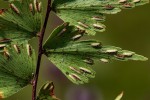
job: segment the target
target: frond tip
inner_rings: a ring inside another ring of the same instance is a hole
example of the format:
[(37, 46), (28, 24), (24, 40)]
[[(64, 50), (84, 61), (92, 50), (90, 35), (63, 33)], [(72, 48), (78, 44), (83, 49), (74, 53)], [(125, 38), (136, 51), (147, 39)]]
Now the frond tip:
[(121, 100), (124, 94), (123, 90), (115, 99), (116, 100)]

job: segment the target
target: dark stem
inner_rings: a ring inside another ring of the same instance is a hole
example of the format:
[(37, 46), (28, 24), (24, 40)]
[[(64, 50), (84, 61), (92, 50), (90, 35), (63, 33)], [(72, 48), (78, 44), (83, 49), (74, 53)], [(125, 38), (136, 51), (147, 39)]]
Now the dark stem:
[(43, 44), (42, 46), (43, 42), (44, 35), (46, 28), (49, 16), (50, 13), (52, 9), (51, 6), (51, 0), (48, 0), (47, 10), (44, 23), (43, 27), (39, 35), (39, 45), (38, 54), (38, 58), (37, 62), (36, 71), (33, 81), (32, 96), (32, 100), (36, 100), (37, 85), (38, 81), (39, 73), (40, 69), (40, 65), (43, 52)]

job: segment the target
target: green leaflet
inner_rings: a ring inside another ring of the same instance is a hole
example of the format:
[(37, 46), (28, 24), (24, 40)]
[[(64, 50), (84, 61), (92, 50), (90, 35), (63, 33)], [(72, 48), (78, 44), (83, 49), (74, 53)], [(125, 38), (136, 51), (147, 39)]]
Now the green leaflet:
[(54, 86), (53, 82), (48, 82), (44, 84), (41, 88), (39, 92), (39, 94), (37, 98), (37, 100), (61, 100), (57, 98), (54, 94)]
[(88, 82), (88, 78), (91, 78), (95, 77), (95, 71), (92, 70), (91, 65), (93, 65), (95, 60), (104, 62), (106, 63), (113, 59), (114, 60), (119, 60), (123, 61), (132, 60), (139, 60), (144, 61), (148, 59), (144, 57), (133, 52), (126, 50), (122, 50), (121, 48), (112, 46), (105, 46), (101, 44), (101, 42), (94, 40), (84, 40), (76, 41), (84, 35), (84, 31), (76, 30), (77, 29), (73, 26), (68, 26), (67, 22), (66, 24), (65, 22), (64, 24), (56, 28), (51, 34), (51, 35), (44, 44), (45, 54), (48, 58), (51, 61), (59, 68), (66, 77), (74, 83), (77, 84), (81, 84), (86, 83)]
[(35, 0), (10, 0), (9, 5), (9, 9), (1, 9), (0, 12), (0, 43), (5, 42), (5, 43), (14, 42), (22, 43), (23, 42), (26, 40), (30, 40), (31, 38), (35, 37), (40, 30), (41, 26), (41, 3), (40, 3)]
[(35, 61), (36, 61), (35, 57), (35, 53), (33, 49), (31, 48), (29, 44), (25, 43), (26, 44), (18, 45), (12, 45), (8, 47), (5, 47), (3, 52), (1, 52), (0, 57), (0, 99), (8, 97), (14, 94), (29, 84), (30, 84), (31, 80), (32, 80), (33, 74), (35, 71)]
[(60, 18), (66, 22), (70, 22), (71, 25), (74, 25), (81, 30), (85, 30), (89, 35), (95, 35), (96, 32), (103, 32), (105, 29), (105, 25), (102, 24), (103, 21), (105, 21), (105, 17), (104, 14), (115, 14), (121, 11), (121, 9), (133, 8), (133, 7), (145, 4), (149, 2), (149, 0), (54, 0), (53, 5), (53, 9)]

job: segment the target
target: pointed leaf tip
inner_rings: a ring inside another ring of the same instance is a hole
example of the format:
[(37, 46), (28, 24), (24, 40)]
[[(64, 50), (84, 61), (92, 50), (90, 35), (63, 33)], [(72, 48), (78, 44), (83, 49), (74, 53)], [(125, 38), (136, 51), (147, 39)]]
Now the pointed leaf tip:
[(123, 90), (115, 99), (116, 100), (121, 100), (124, 94)]
[(139, 61), (147, 61), (148, 59), (148, 58), (141, 55), (139, 55), (135, 54), (134, 56), (133, 54), (132, 60)]

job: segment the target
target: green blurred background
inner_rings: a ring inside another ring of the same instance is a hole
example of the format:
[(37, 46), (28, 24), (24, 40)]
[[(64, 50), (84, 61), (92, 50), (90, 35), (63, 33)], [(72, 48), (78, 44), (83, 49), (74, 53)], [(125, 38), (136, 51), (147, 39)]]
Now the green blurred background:
[[(39, 88), (45, 81), (50, 80), (54, 82), (55, 86), (55, 92), (57, 96), (63, 100), (112, 100), (122, 91), (124, 91), (124, 95), (123, 100), (150, 100), (150, 60), (145, 62), (133, 61), (124, 62), (114, 61), (108, 64), (104, 64), (98, 61), (93, 67), (97, 73), (95, 79), (90, 79), (90, 83), (78, 86), (73, 84), (66, 78), (64, 76), (56, 67), (49, 62), (45, 56), (43, 56), (41, 67), (40, 77), (39, 82)], [(103, 44), (110, 45), (118, 46), (128, 50), (134, 51), (139, 54), (143, 55), (150, 58), (150, 4), (148, 4), (143, 6), (137, 7), (133, 9), (128, 10), (124, 10), (118, 14), (112, 15), (105, 15), (108, 17), (104, 23), (107, 27), (106, 31), (102, 33), (98, 33), (97, 35), (91, 38), (97, 39), (103, 42)], [(4, 100), (31, 100), (31, 86), (28, 86), (20, 92)], [(62, 21), (58, 19), (53, 13), (50, 18), (46, 33), (45, 39), (56, 26), (59, 25)], [(35, 49), (37, 49), (36, 44), (37, 46), (37, 39), (33, 39), (31, 42)], [(5, 1), (5, 3), (0, 0), (0, 8), (8, 7)], [(46, 0), (43, 0), (44, 5), (46, 5)]]

